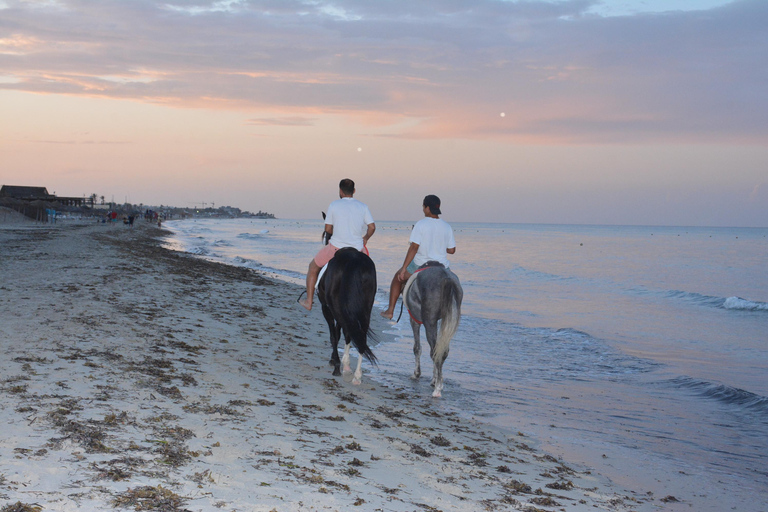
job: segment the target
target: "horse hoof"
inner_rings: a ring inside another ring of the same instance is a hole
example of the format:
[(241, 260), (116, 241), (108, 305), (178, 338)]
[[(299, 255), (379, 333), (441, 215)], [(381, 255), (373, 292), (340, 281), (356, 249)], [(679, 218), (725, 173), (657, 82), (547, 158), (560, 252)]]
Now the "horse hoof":
[(436, 390), (435, 390), (432, 395), (432, 397), (436, 398), (440, 398), (442, 395), (440, 391)]
[(333, 376), (340, 376), (342, 375), (338, 367), (336, 368), (335, 368), (333, 372)]
[(411, 377), (412, 380), (418, 380), (420, 378), (420, 374), (414, 373)]
[(352, 384), (355, 385), (360, 385), (362, 381), (358, 378), (354, 378), (352, 381)]

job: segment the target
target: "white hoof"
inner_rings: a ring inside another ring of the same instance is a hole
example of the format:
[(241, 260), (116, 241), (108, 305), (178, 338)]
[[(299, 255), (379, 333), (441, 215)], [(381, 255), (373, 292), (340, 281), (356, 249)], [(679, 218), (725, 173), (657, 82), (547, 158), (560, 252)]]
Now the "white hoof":
[(411, 379), (416, 380), (418, 380), (420, 377), (420, 373), (415, 373), (411, 375)]
[(356, 377), (354, 379), (353, 377), (352, 384), (355, 385), (360, 385), (361, 383), (361, 379)]
[(440, 398), (442, 396), (441, 391), (437, 390), (436, 390), (432, 393), (432, 397), (436, 398)]

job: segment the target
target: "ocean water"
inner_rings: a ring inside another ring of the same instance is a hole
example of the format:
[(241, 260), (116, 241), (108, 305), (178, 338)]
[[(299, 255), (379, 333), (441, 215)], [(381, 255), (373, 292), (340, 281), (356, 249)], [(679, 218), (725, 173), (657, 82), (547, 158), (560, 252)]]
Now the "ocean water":
[[(683, 509), (768, 511), (768, 228), (731, 228), (475, 224), (453, 222), (458, 250), (449, 259), (465, 290), (461, 324), (445, 366), (445, 390), (441, 406), (503, 428), (530, 433), (548, 452), (606, 475), (627, 488), (662, 494), (682, 493)], [(231, 219), (170, 221), (164, 225), (174, 233), (167, 242), (172, 248), (230, 264), (252, 267), (283, 280), (303, 284), (308, 263), (320, 246), (321, 221)], [(406, 315), (391, 327), (375, 350), (380, 362), (378, 370), (364, 364), (365, 374), (389, 386), (428, 394), (431, 368), (427, 353), (421, 357), (425, 376), (418, 383), (409, 379), (413, 369), (412, 336)], [(390, 279), (405, 255), (412, 222), (377, 222), (377, 231), (368, 245), (378, 273), (377, 311), (384, 308)]]

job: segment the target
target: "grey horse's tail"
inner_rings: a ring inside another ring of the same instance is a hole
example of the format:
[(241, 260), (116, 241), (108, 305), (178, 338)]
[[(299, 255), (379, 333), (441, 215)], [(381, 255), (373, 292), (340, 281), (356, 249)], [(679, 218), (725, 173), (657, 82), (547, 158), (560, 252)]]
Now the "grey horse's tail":
[(453, 279), (447, 278), (442, 281), (441, 302), (444, 308), (441, 321), (433, 357), (433, 361), (444, 361), (448, 354), (450, 341), (457, 331), (461, 315), (461, 293), (459, 290), (459, 286)]

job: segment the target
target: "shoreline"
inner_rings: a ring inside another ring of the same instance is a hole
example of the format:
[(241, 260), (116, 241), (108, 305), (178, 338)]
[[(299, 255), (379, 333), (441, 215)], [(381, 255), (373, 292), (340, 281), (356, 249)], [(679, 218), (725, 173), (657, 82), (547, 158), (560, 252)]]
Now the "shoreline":
[(370, 380), (365, 364), (361, 386), (331, 376), (327, 327), (318, 307), (308, 314), (294, 303), (300, 287), (265, 278), (256, 271), (197, 259), (159, 247), (162, 230), (140, 222), (132, 230), (122, 225), (16, 225), (0, 228), (0, 270), (2, 274), (2, 360), (0, 364), (0, 413), (6, 434), (0, 444), (0, 507), (18, 502), (59, 510), (151, 507), (147, 510), (339, 510), (357, 505), (360, 510), (408, 511), (427, 510), (689, 510), (690, 504), (618, 489), (601, 476), (582, 471), (535, 448), (537, 440), (444, 412), (433, 398), (395, 390)]

